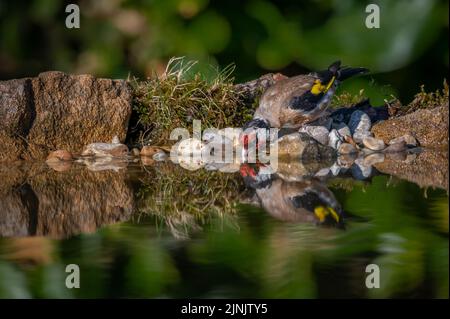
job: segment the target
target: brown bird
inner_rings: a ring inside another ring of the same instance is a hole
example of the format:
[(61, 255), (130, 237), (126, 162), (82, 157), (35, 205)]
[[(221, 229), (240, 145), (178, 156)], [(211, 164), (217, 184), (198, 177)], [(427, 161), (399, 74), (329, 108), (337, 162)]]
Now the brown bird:
[(353, 76), (368, 72), (367, 68), (359, 68), (341, 67), (341, 62), (337, 61), (332, 64), (325, 70), (304, 75), (300, 75), (280, 80), (272, 86), (267, 89), (261, 98), (259, 106), (255, 112), (252, 120), (243, 127), (244, 133), (242, 142), (246, 145), (249, 141), (248, 135), (254, 130), (264, 128), (289, 128), (298, 129), (304, 124), (314, 121), (322, 116), (330, 103), (332, 98), (339, 83)]

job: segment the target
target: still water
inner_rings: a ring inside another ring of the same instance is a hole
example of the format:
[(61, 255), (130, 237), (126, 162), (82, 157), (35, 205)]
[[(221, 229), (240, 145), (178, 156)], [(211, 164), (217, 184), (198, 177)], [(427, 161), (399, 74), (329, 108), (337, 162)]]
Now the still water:
[[(117, 297), (166, 298), (179, 297), (334, 298), (387, 298), (404, 297), (448, 298), (449, 269), (448, 260), (448, 153), (425, 152), (414, 156), (387, 159), (371, 168), (370, 176), (360, 176), (352, 165), (335, 174), (323, 169), (329, 164), (290, 162), (280, 164), (277, 174), (265, 174), (261, 167), (223, 167), (219, 170), (203, 169), (189, 171), (169, 162), (97, 162), (71, 163), (50, 167), (44, 163), (17, 163), (0, 165), (0, 298), (94, 298)], [(74, 263), (80, 268), (80, 288), (67, 289), (65, 267)], [(369, 289), (366, 285), (366, 267), (371, 264), (378, 265), (380, 287)]]

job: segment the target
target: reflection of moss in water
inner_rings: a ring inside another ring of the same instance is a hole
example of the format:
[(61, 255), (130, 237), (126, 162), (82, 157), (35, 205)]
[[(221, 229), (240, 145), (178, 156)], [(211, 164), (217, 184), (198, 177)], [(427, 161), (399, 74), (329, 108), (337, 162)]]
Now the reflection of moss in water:
[[(422, 189), (408, 182), (391, 184), (387, 176), (377, 176), (363, 186), (358, 182), (350, 193), (337, 188), (338, 197), (345, 209), (354, 215), (367, 217), (367, 221), (352, 221), (346, 230), (320, 228), (312, 225), (282, 223), (274, 220), (260, 209), (249, 205), (239, 205), (239, 230), (216, 217), (197, 210), (194, 214), (211, 217), (203, 232), (193, 241), (175, 241), (170, 234), (160, 234), (158, 227), (151, 223), (136, 225), (132, 223), (120, 223), (103, 228), (93, 234), (85, 234), (61, 241), (54, 241), (54, 257), (50, 264), (43, 264), (36, 268), (17, 267), (17, 262), (3, 257), (1, 253), (7, 242), (0, 240), (0, 297), (80, 297), (84, 298), (105, 297), (177, 297), (190, 298), (219, 297), (252, 298), (371, 297), (448, 297), (448, 234), (434, 225), (435, 208), (446, 196), (444, 191), (430, 189), (426, 198)], [(174, 203), (183, 199), (178, 195), (188, 187), (190, 178), (197, 187), (191, 192), (206, 196), (205, 190), (197, 183), (203, 181), (205, 171), (188, 172), (167, 163), (150, 167), (147, 175), (142, 176), (147, 196), (141, 199), (141, 212), (153, 214), (164, 218), (165, 211), (153, 202), (158, 199), (153, 196), (167, 181), (177, 179), (172, 198), (166, 193), (166, 209), (173, 209)], [(81, 289), (67, 290), (64, 284), (65, 273), (63, 265), (77, 263), (82, 270)], [(228, 177), (233, 180), (232, 174), (213, 173), (214, 177), (208, 186), (227, 189), (232, 200), (241, 186), (238, 177), (225, 188), (224, 181)], [(381, 273), (381, 288), (368, 290), (365, 285), (365, 266), (372, 263), (379, 265)], [(145, 203), (154, 210), (145, 210)]]
[(148, 169), (146, 175), (141, 178), (142, 186), (138, 195), (139, 209), (140, 213), (154, 215), (162, 219), (173, 233), (181, 236), (191, 229), (197, 228), (199, 223), (204, 224), (206, 220), (215, 216), (233, 215), (236, 211), (235, 204), (244, 189), (242, 179), (235, 174), (204, 170), (190, 171), (169, 163), (161, 163)]
[(133, 85), (135, 94), (134, 108), (139, 117), (139, 123), (142, 129), (141, 140), (154, 144), (167, 143), (171, 132), (176, 128), (186, 128), (192, 130), (192, 120), (201, 120), (203, 128), (213, 127), (217, 128), (234, 127), (240, 127), (252, 117), (253, 109), (243, 107), (239, 99), (239, 94), (234, 90), (231, 76), (234, 68), (230, 66), (217, 73), (216, 77), (208, 82), (200, 73), (189, 74), (194, 66), (194, 62), (185, 62), (182, 58), (169, 60), (165, 74), (161, 77), (153, 76), (144, 81), (134, 81)]
[(448, 234), (449, 230), (449, 204), (448, 200), (449, 199), (444, 196), (440, 198), (437, 198), (433, 201), (431, 202), (430, 206), (430, 211), (432, 215), (433, 221), (433, 223), (437, 229), (443, 232)]
[(329, 188), (336, 189), (342, 189), (348, 192), (352, 191), (354, 187), (358, 187), (356, 186), (363, 187), (367, 184), (367, 182), (353, 179), (354, 178), (347, 177), (349, 178), (341, 177), (334, 177), (336, 178), (329, 179), (326, 184)]

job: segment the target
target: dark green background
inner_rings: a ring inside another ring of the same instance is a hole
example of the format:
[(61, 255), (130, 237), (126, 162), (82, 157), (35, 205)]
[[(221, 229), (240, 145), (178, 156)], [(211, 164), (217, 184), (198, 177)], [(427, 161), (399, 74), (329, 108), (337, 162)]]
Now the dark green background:
[[(236, 63), (236, 81), (251, 79), (270, 71), (280, 71), (288, 75), (323, 68), (338, 58), (348, 65), (369, 67), (374, 75), (350, 82), (345, 89), (356, 93), (363, 87), (367, 95), (379, 103), (393, 93), (407, 103), (423, 83), (429, 91), (440, 88), (448, 72), (448, 0), (361, 1), (354, 0), (336, 1), (281, 1), (271, 2), (266, 0), (244, 1), (164, 0), (58, 1), (54, 0), (8, 1), (0, 0), (0, 79), (37, 75), (41, 71), (53, 69), (77, 73), (91, 73), (103, 77), (126, 78), (129, 74), (142, 78), (151, 74), (152, 70), (162, 72), (168, 59), (173, 56), (183, 56), (200, 61), (200, 67), (206, 76), (216, 67), (223, 67), (231, 63)], [(65, 25), (65, 6), (69, 3), (79, 3), (81, 12), (81, 29), (67, 29)], [(366, 29), (364, 22), (366, 18), (365, 8), (371, 1), (380, 5), (381, 29)]]

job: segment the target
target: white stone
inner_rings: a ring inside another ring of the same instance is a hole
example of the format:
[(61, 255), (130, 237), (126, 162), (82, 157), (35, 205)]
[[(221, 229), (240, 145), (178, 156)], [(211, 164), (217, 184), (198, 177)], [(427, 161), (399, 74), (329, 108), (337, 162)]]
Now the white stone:
[(334, 163), (330, 168), (331, 173), (332, 171), (333, 176), (337, 176), (341, 170), (341, 167), (336, 163)]
[(367, 136), (363, 138), (363, 145), (369, 149), (376, 151), (380, 151), (384, 149), (386, 146), (384, 142), (382, 140), (374, 138), (374, 137)]
[(327, 128), (323, 126), (319, 126), (303, 125), (299, 130), (299, 132), (306, 133), (320, 143), (324, 145), (328, 145), (329, 136), (329, 132)]
[(343, 140), (342, 136), (340, 136), (336, 129), (332, 129), (328, 137), (329, 138), (328, 145), (329, 146), (337, 150), (341, 144), (342, 144)]
[(336, 123), (338, 124), (333, 124), (333, 128), (336, 129), (339, 134), (343, 137), (348, 136), (352, 136), (350, 129), (345, 123)]
[(366, 132), (370, 131), (371, 126), (371, 122), (370, 118), (365, 112), (357, 110), (357, 111), (353, 112), (350, 118), (348, 125), (350, 129), (351, 133), (353, 133), (353, 134), (357, 131), (363, 132), (366, 131)]
[(114, 136), (112, 140), (112, 144), (120, 144), (120, 141), (117, 135), (115, 136)]
[(321, 169), (317, 172), (315, 174), (316, 177), (323, 177), (327, 176), (330, 172), (330, 168), (324, 168), (322, 169)]
[(367, 178), (371, 175), (372, 171), (372, 166), (368, 166), (364, 164), (364, 160), (361, 158), (357, 158), (351, 168), (351, 170), (352, 174), (355, 179), (362, 180)]
[(367, 131), (361, 131), (357, 130), (353, 135), (353, 139), (356, 143), (360, 144), (362, 143), (364, 138), (368, 137), (372, 137), (374, 135), (371, 132)]

